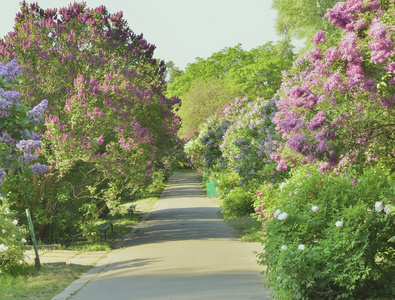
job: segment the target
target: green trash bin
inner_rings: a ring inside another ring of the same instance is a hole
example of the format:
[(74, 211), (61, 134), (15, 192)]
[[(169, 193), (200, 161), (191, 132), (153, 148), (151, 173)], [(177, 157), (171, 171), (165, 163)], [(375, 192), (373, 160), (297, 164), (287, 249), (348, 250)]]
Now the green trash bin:
[(217, 182), (210, 182), (206, 184), (207, 193), (207, 197), (216, 197), (218, 196), (217, 191)]

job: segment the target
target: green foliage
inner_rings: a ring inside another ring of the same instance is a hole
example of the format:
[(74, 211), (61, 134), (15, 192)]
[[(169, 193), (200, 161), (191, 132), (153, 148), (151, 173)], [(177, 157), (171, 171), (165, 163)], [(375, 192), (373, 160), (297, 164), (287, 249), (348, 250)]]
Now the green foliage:
[(122, 17), (122, 12), (110, 14), (104, 6), (91, 9), (84, 3), (74, 3), (65, 8), (43, 10), (38, 5), (21, 2), (21, 11), (15, 19), (14, 31), (0, 40), (0, 56), (7, 60), (15, 57), (25, 71), (21, 76), (21, 86), (15, 88), (23, 93), (23, 103), (31, 105), (44, 98), (48, 100), (50, 113), (45, 117), (45, 127), (39, 161), (52, 166), (46, 177), (36, 177), (23, 173), (5, 183), (3, 192), (12, 194), (12, 208), (20, 212), (28, 206), (31, 210), (38, 238), (44, 242), (61, 242), (80, 232), (82, 225), (114, 211), (122, 198), (129, 198), (164, 177), (164, 170), (168, 171), (175, 158), (178, 145), (177, 131), (180, 125), (179, 119), (174, 114), (180, 99), (168, 99), (162, 94), (165, 90), (165, 64), (153, 58), (154, 45), (150, 44), (140, 35), (135, 35)]
[(2, 197), (0, 204), (0, 274), (2, 277), (4, 273), (14, 274), (13, 273), (17, 272), (20, 265), (24, 260), (24, 256), (23, 252), (26, 239), (24, 239), (25, 231), (19, 226), (14, 213), (10, 212), (6, 204), (6, 199)]
[(310, 40), (319, 29), (326, 30), (331, 28), (330, 24), (324, 17), (328, 8), (331, 8), (339, 1), (335, 0), (301, 0), (297, 1), (291, 0), (273, 0), (273, 4), (272, 6), (277, 12), (277, 18), (275, 26), (277, 33), (284, 37), (286, 39), (290, 39), (295, 38), (301, 40), (305, 39), (309, 44)]
[(228, 218), (241, 217), (251, 214), (253, 211), (253, 204), (256, 196), (252, 193), (247, 191), (245, 187), (238, 186), (231, 190), (225, 195), (221, 206), (223, 209), (222, 213)]
[(214, 78), (202, 79), (197, 78), (197, 79), (193, 81), (190, 88), (183, 98), (182, 105), (178, 113), (182, 120), (182, 127), (178, 134), (184, 138), (190, 131), (197, 130), (200, 124), (205, 122), (210, 117), (218, 110), (235, 97), (235, 94), (230, 91), (223, 82), (223, 80), (213, 77)]
[[(184, 72), (177, 72), (178, 76), (169, 84), (166, 94), (168, 97), (175, 96), (179, 97), (183, 102), (180, 111), (180, 115), (183, 119), (182, 134), (185, 136), (189, 130), (198, 128), (196, 122), (202, 122), (206, 119), (214, 114), (217, 108), (222, 106), (236, 96), (241, 98), (246, 97), (251, 99), (262, 98), (270, 99), (281, 85), (281, 72), (291, 66), (293, 55), (292, 48), (288, 47), (281, 51), (270, 42), (264, 45), (248, 51), (243, 50), (240, 44), (234, 47), (226, 48), (213, 54), (207, 59), (198, 58), (196, 62), (189, 64)], [(201, 110), (206, 110), (205, 114), (200, 113)]]
[(262, 265), (266, 265), (268, 277), (278, 299), (338, 299), (342, 298), (353, 299), (376, 299), (394, 296), (395, 260), (395, 244), (388, 241), (395, 231), (394, 218), (385, 212), (381, 206), (393, 203), (395, 198), (394, 179), (390, 177), (384, 168), (367, 169), (356, 184), (347, 176), (324, 175), (311, 167), (302, 167), (293, 171), (290, 179), (277, 188), (270, 186), (263, 190), (262, 199), (256, 202), (257, 214), (264, 224), (264, 240), (265, 252), (259, 255)]

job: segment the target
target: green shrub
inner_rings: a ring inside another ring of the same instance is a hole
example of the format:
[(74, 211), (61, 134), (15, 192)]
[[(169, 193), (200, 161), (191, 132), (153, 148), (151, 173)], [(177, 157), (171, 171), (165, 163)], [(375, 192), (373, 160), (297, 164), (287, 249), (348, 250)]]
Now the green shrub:
[(250, 214), (253, 212), (253, 208), (254, 198), (252, 194), (247, 191), (245, 187), (240, 186), (232, 189), (224, 198), (221, 206), (223, 209), (222, 213), (227, 219), (235, 217), (242, 217)]
[(393, 178), (380, 168), (366, 170), (364, 174), (354, 181), (345, 176), (323, 175), (312, 167), (304, 167), (294, 170), (290, 179), (278, 188), (270, 186), (263, 191), (262, 198), (256, 202), (256, 212), (264, 224), (264, 253), (259, 255), (261, 264), (267, 266), (267, 272), (270, 284), (275, 290), (275, 296), (279, 299), (389, 299), (395, 295), (395, 242), (390, 240), (395, 233), (394, 217), (389, 213), (389, 207), (395, 199), (395, 187)]
[(26, 241), (24, 237), (24, 232), (20, 226), (18, 226), (18, 222), (13, 214), (6, 208), (2, 206), (0, 201), (0, 275), (4, 273), (12, 273), (17, 270), (18, 266), (24, 261), (23, 246)]

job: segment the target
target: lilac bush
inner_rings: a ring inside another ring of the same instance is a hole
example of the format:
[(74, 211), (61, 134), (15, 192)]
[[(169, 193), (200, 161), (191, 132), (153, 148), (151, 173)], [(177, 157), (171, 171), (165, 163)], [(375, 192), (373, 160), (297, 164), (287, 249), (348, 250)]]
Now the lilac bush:
[(273, 123), (271, 121), (277, 111), (275, 98), (269, 101), (262, 99), (258, 99), (250, 102), (241, 109), (223, 136), (220, 146), (223, 158), (227, 161), (227, 168), (238, 173), (240, 178), (241, 184), (251, 187), (253, 184), (252, 179), (258, 179), (259, 182), (270, 181), (274, 181), (277, 173), (274, 168), (274, 162), (269, 155), (277, 149), (276, 143), (279, 138), (275, 132)]
[[(0, 274), (7, 272), (11, 273), (24, 261), (23, 246), (27, 241), (24, 237), (24, 233), (19, 225), (17, 220), (10, 210), (8, 200), (5, 195), (3, 183), (7, 184), (11, 181), (13, 177), (18, 177), (19, 174), (15, 174), (16, 169), (26, 169), (25, 164), (29, 164), (38, 158), (32, 152), (38, 151), (42, 144), (40, 140), (41, 135), (34, 132), (37, 128), (39, 121), (43, 119), (43, 114), (46, 108), (46, 100), (42, 101), (39, 105), (30, 110), (18, 101), (21, 96), (21, 94), (10, 89), (16, 84), (16, 79), (20, 75), (21, 69), (18, 65), (15, 59), (8, 62), (1, 62), (0, 67), (0, 130), (1, 134), (0, 143), (0, 188), (2, 186), (0, 200)], [(30, 166), (35, 176), (41, 175), (48, 171), (49, 166), (38, 164)], [(34, 166), (40, 166), (39, 172), (35, 172)]]
[[(32, 211), (37, 210), (39, 217), (35, 221), (40, 224), (39, 239), (54, 239), (75, 231), (88, 220), (96, 219), (115, 209), (119, 203), (145, 190), (162, 179), (174, 161), (179, 144), (177, 133), (181, 121), (175, 114), (181, 101), (177, 98), (166, 98), (163, 93), (166, 89), (165, 74), (165, 62), (154, 58), (154, 45), (147, 42), (142, 35), (134, 33), (125, 20), (122, 12), (110, 13), (105, 6), (90, 8), (84, 3), (73, 3), (63, 8), (43, 9), (36, 3), (29, 4), (23, 1), (20, 12), (16, 15), (14, 30), (0, 40), (0, 56), (8, 59), (17, 58), (24, 71), (22, 77), (24, 84), (16, 89), (23, 94), (23, 103), (37, 107), (28, 112), (34, 122), (45, 104), (37, 105), (43, 94), (48, 101), (48, 111), (45, 117), (45, 129), (43, 133), (41, 150), (36, 154), (41, 163), (50, 165), (52, 171), (34, 182), (30, 188), (36, 190), (36, 195), (29, 200)], [(26, 190), (17, 189), (17, 184), (25, 184), (20, 180), (13, 188), (15, 206), (22, 210), (22, 205), (18, 200)], [(44, 172), (46, 167), (35, 165), (30, 168), (37, 174)], [(21, 149), (34, 146), (21, 144)], [(42, 200), (48, 204), (42, 206)]]
[(337, 27), (342, 36), (336, 43), (328, 43), (324, 32), (320, 31), (312, 40), (318, 47), (295, 61), (292, 70), (284, 73), (283, 83), (279, 93), (278, 112), (273, 120), (284, 141), (272, 157), (278, 164), (277, 169), (282, 170), (297, 164), (314, 163), (318, 162), (318, 168), (323, 172), (335, 169), (339, 171), (343, 168), (352, 165), (373, 165), (379, 163), (394, 164), (394, 117), (395, 70), (393, 61), (395, 32), (392, 24), (395, 20), (392, 1), (358, 1), (338, 2), (326, 15), (329, 21)]
[[(1, 155), (2, 164), (1, 168), (11, 171), (18, 163), (27, 164), (38, 158), (32, 152), (38, 151), (42, 144), (41, 140), (41, 135), (34, 132), (39, 121), (43, 119), (43, 115), (47, 105), (47, 100), (43, 100), (36, 106), (30, 110), (17, 101), (21, 98), (21, 94), (11, 89), (15, 81), (20, 74), (22, 69), (18, 66), (17, 61), (14, 59), (7, 63), (4, 60), (0, 65), (0, 119), (2, 119), (0, 130), (1, 135), (0, 139)], [(6, 172), (0, 168), (1, 173), (0, 178), (0, 185), (3, 185)], [(43, 165), (42, 170), (46, 169), (40, 175), (44, 173), (48, 170), (47, 166)]]

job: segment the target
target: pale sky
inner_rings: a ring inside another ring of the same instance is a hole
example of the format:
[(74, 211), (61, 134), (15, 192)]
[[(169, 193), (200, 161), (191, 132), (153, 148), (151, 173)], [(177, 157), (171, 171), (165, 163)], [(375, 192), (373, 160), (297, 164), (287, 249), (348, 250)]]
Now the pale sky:
[[(100, 5), (105, 5), (111, 14), (122, 10), (131, 29), (138, 34), (142, 33), (148, 42), (157, 45), (153, 56), (168, 61), (172, 61), (183, 70), (188, 63), (194, 63), (196, 57), (205, 58), (227, 47), (233, 47), (241, 42), (243, 49), (248, 51), (269, 41), (279, 41), (274, 29), (274, 23), (277, 12), (271, 9), (272, 0), (151, 0), (86, 0), (87, 7), (96, 7)], [(0, 8), (0, 36), (2, 37), (13, 30), (15, 14), (20, 11), (19, 4), (22, 0), (2, 0)], [(59, 8), (69, 5), (74, 0), (32, 0), (27, 3), (37, 2), (41, 8)]]

